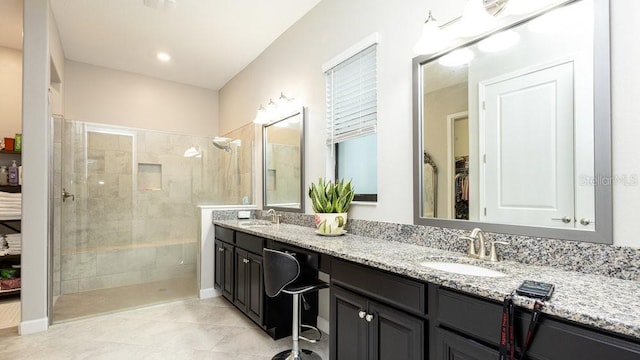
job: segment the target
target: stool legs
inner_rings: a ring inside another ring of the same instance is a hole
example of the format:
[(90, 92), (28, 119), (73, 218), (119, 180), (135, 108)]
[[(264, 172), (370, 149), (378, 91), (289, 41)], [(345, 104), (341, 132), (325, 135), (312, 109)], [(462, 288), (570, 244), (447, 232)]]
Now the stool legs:
[(292, 333), (292, 349), (284, 351), (274, 356), (271, 360), (321, 360), (319, 355), (309, 350), (300, 349), (299, 344), (300, 318), (300, 294), (292, 294), (293, 310)]

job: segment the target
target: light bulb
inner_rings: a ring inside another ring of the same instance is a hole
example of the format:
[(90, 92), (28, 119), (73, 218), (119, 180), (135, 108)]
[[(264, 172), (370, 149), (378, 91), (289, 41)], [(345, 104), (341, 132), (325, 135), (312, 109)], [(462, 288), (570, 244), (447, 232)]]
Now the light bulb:
[(458, 34), (463, 37), (470, 37), (484, 33), (495, 27), (496, 21), (494, 17), (487, 12), (482, 0), (467, 0), (463, 13), (459, 21), (456, 25)]
[(440, 29), (437, 21), (429, 11), (428, 17), (424, 24), (421, 36), (413, 48), (414, 53), (423, 55), (435, 53), (444, 49), (448, 44), (449, 39), (444, 31)]
[(267, 124), (269, 121), (265, 108), (261, 104), (257, 112), (256, 116), (254, 120), (254, 123), (259, 124)]

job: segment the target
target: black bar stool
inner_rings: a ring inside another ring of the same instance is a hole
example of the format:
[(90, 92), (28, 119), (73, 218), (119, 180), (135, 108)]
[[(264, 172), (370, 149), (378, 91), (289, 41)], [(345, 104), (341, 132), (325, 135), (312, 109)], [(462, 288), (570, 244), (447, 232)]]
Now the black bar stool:
[(319, 330), (313, 327), (300, 324), (300, 298), (304, 299), (303, 294), (309, 292), (318, 290), (329, 287), (327, 283), (318, 279), (309, 279), (299, 278), (300, 272), (300, 263), (293, 255), (288, 253), (264, 248), (263, 253), (264, 281), (264, 286), (266, 294), (270, 297), (276, 297), (282, 292), (293, 295), (293, 319), (292, 338), (293, 342), (292, 349), (281, 352), (275, 355), (271, 360), (321, 360), (319, 355), (309, 350), (299, 348), (299, 339), (315, 342), (299, 335), (300, 329), (302, 326), (314, 329), (320, 334)]

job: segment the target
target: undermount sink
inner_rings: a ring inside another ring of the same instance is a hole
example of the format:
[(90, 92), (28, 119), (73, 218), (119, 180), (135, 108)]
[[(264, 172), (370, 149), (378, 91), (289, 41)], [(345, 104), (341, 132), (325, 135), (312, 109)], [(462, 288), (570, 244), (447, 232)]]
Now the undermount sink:
[(243, 221), (237, 224), (241, 227), (261, 227), (273, 225), (271, 222), (264, 220), (249, 220), (247, 221)]
[(499, 271), (494, 270), (474, 265), (450, 262), (423, 262), (419, 265), (433, 269), (459, 274), (475, 276), (486, 277), (502, 277), (507, 275)]

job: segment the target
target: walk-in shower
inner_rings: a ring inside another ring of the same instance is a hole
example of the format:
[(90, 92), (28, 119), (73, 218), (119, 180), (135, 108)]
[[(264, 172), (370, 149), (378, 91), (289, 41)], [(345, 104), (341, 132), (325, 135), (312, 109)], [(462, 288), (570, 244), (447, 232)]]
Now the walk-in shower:
[(253, 148), (254, 124), (224, 136), (215, 138), (122, 127), (56, 118), (54, 122), (54, 193), (61, 194), (63, 190), (75, 196), (63, 202), (60, 195), (54, 198), (54, 237), (52, 247), (52, 294), (54, 298), (52, 316), (55, 322), (186, 297), (196, 297), (196, 262), (199, 221), (199, 205), (234, 205), (253, 203)]

